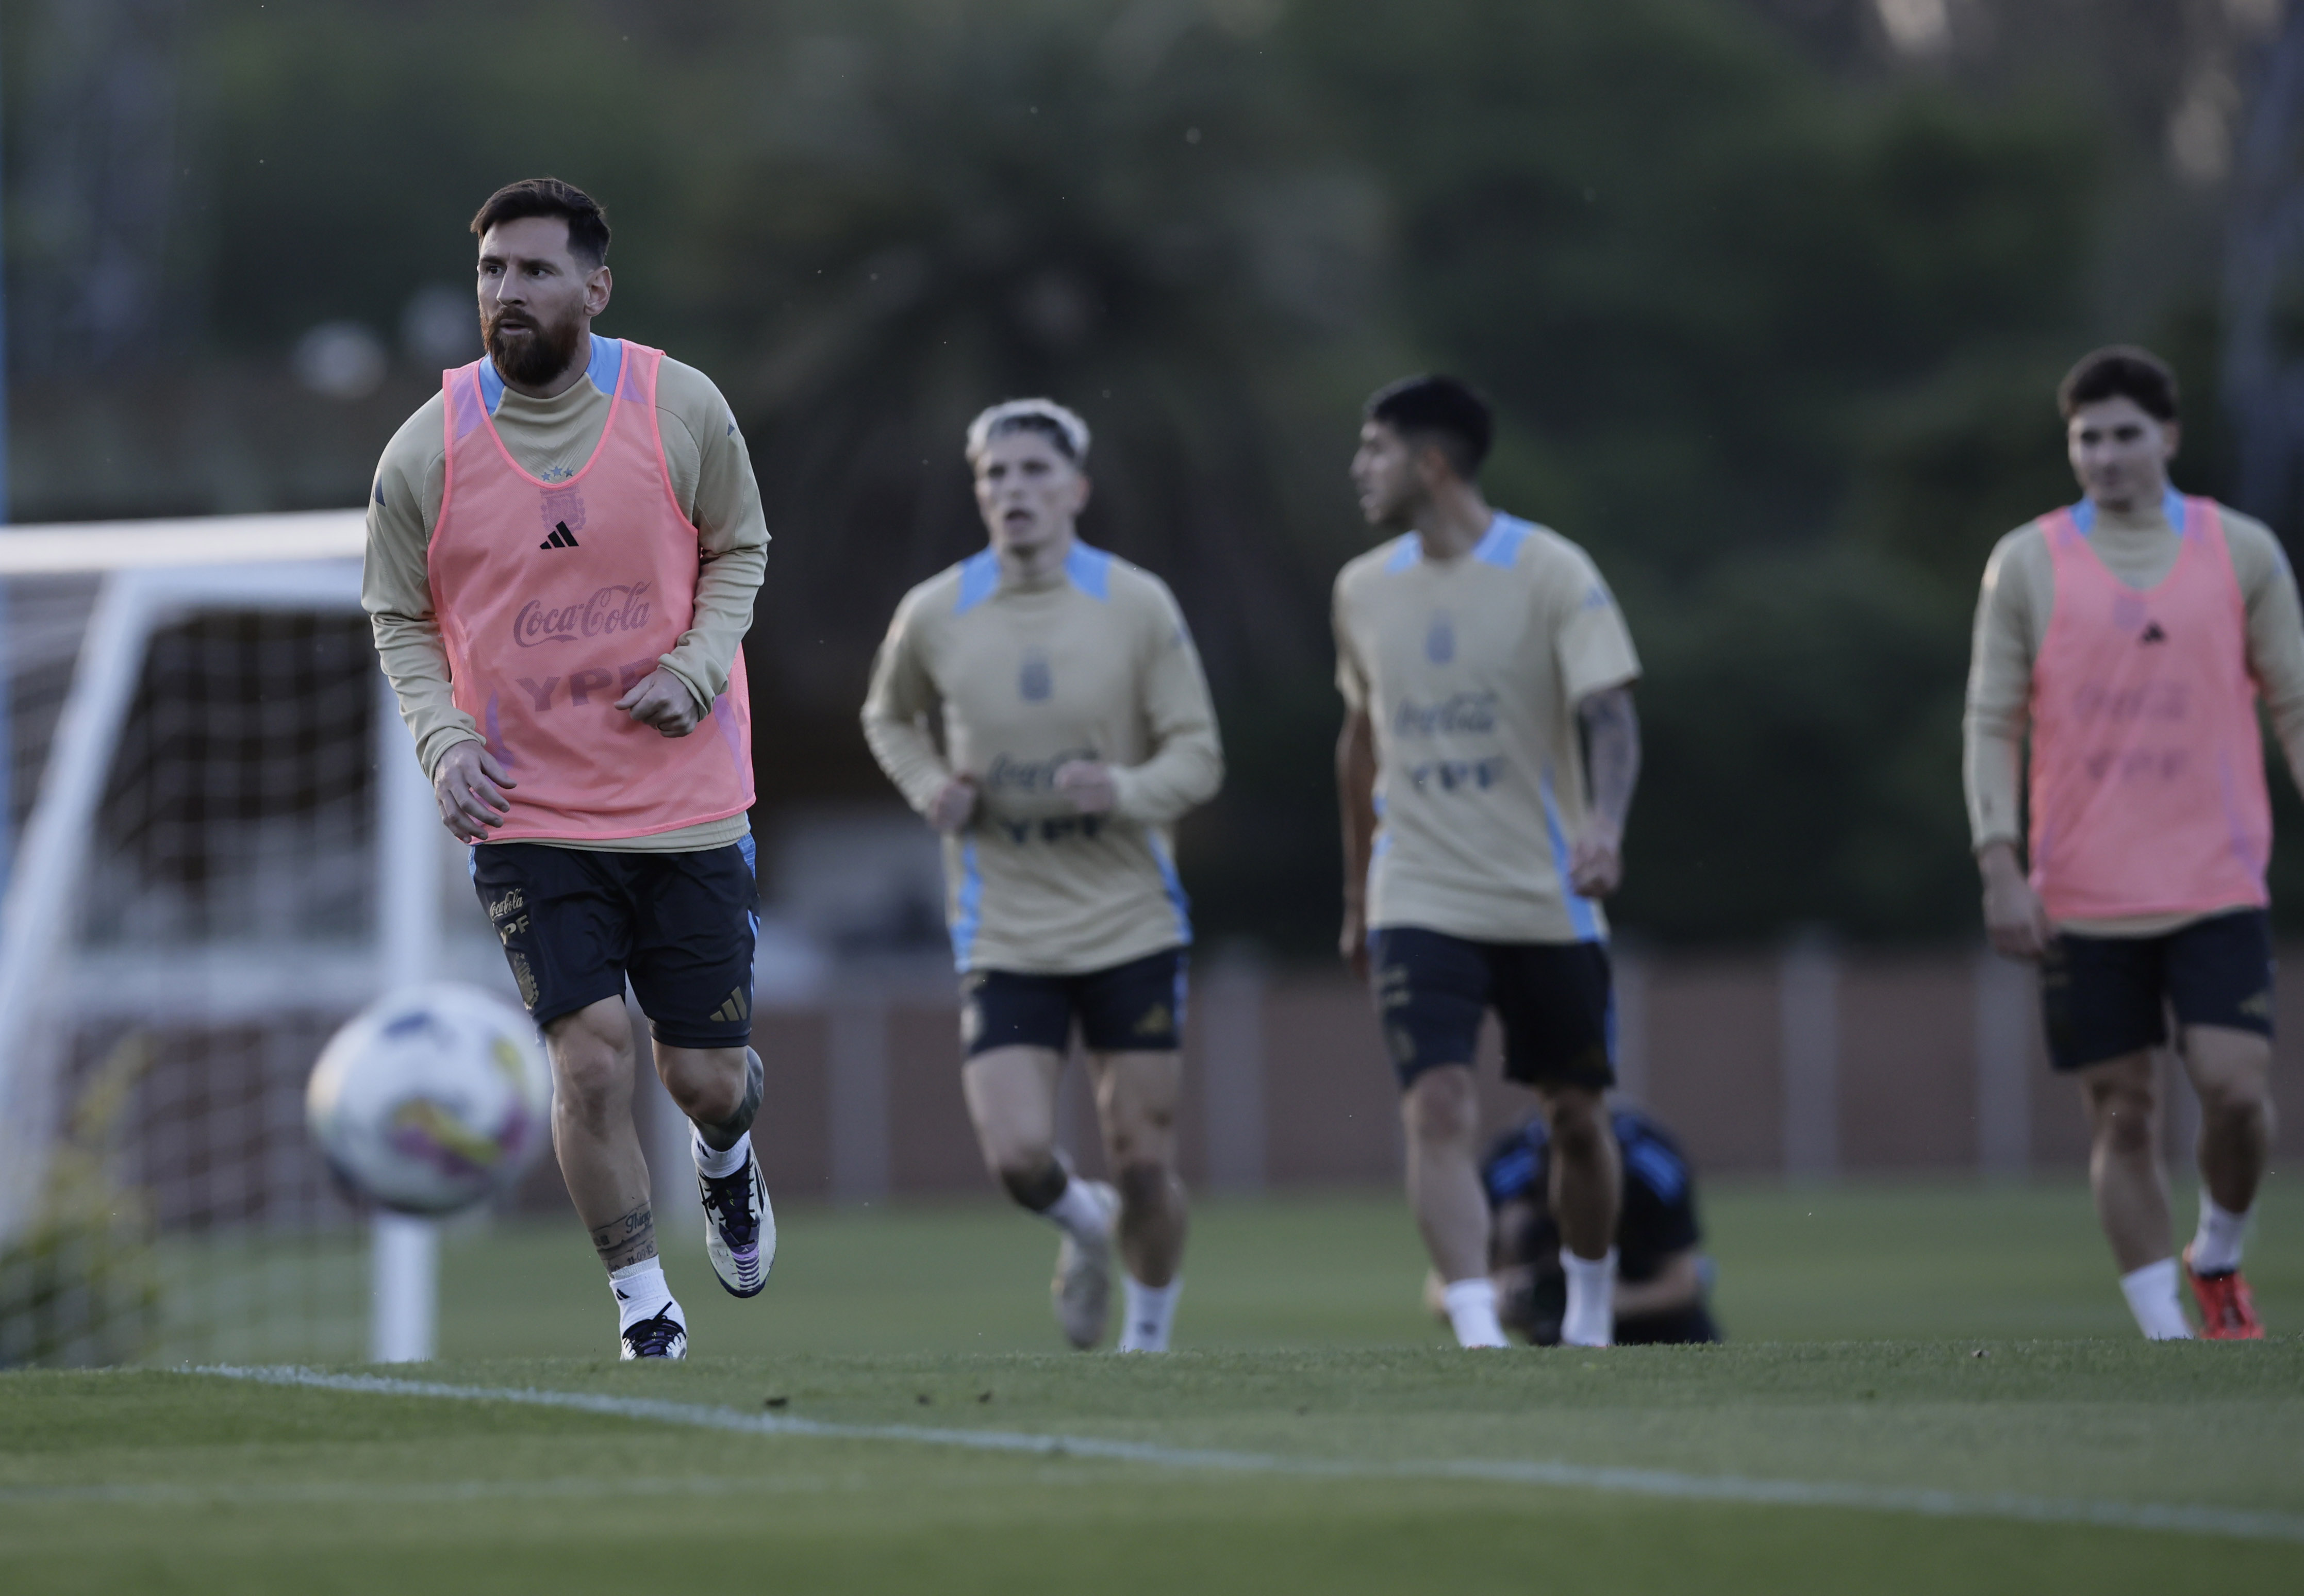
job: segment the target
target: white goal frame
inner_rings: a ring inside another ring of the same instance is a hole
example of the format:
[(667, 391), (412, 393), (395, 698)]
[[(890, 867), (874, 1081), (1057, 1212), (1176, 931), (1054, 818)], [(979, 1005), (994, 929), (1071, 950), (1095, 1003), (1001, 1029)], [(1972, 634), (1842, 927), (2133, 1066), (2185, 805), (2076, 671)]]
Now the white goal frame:
[[(91, 837), (154, 633), (201, 612), (267, 611), (341, 614), (360, 612), (365, 512), (359, 510), (0, 529), (0, 578), (98, 573), (102, 580), (0, 908), (0, 1038), (23, 1038), (40, 1024), (41, 1001), (54, 988), (63, 940), (57, 934), (86, 876)], [(315, 985), (349, 1009), (437, 971), (442, 932), (438, 882), (445, 836), (389, 686), (377, 675), (377, 912), (368, 956), (310, 968), (250, 970), (232, 1003), (258, 1012), (311, 1000)], [(0, 1044), (0, 1242), (30, 1220), (49, 1166), (62, 1105), (57, 1051)], [(436, 1345), (437, 1227), (431, 1222), (383, 1214), (372, 1224), (370, 1355), (378, 1363), (429, 1359)]]

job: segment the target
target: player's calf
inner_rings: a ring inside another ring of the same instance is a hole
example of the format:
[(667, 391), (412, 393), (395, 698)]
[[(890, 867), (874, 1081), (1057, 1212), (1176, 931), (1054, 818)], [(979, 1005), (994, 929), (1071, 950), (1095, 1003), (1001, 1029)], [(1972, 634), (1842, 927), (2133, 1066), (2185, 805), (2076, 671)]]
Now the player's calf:
[(750, 1134), (764, 1089), (764, 1065), (756, 1051), (745, 1050), (745, 1089), (734, 1112), (712, 1121), (691, 1120), (690, 1151), (697, 1171), (708, 1258), (722, 1286), (733, 1296), (748, 1298), (760, 1292), (774, 1262), (776, 1234), (773, 1212)]
[(1117, 1349), (1127, 1353), (1167, 1351), (1182, 1282), (1175, 1273), (1182, 1254), (1188, 1221), (1186, 1203), (1181, 1181), (1167, 1164), (1141, 1159), (1120, 1168), (1116, 1179), (1120, 1197), (1119, 1245), (1125, 1264), (1122, 1330)]
[(665, 1279), (658, 1253), (646, 1167), (630, 1109), (635, 1055), (622, 998), (603, 999), (547, 1022), (545, 1028), (555, 1078), (554, 1125), (555, 1147), (564, 1178), (609, 1280), (619, 1319), (620, 1356), (631, 1359), (684, 1356), (686, 1336), (683, 1315)]
[(1553, 1144), (1551, 1199), (1562, 1237), (1561, 1263), (1566, 1279), (1566, 1301), (1560, 1338), (1564, 1345), (1598, 1347), (1612, 1345), (1618, 1254), (1614, 1243), (1622, 1188), (1621, 1156), (1600, 1092), (1561, 1085), (1539, 1092)]
[(1068, 1341), (1085, 1349), (1102, 1340), (1109, 1320), (1110, 1279), (1121, 1203), (1119, 1195), (1107, 1184), (1077, 1178), (1052, 1150), (1035, 1154), (1012, 1153), (994, 1164), (995, 1176), (1018, 1206), (1055, 1226), (1063, 1234), (1051, 1291), (1055, 1311)]

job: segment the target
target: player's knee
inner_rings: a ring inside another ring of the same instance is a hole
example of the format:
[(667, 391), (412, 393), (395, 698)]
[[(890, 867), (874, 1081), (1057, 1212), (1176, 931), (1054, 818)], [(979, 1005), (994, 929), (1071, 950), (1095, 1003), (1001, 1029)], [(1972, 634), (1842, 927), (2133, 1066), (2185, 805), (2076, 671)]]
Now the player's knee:
[(1425, 1071), (1410, 1086), (1404, 1101), (1404, 1118), (1410, 1133), (1420, 1142), (1437, 1144), (1468, 1142), (1477, 1135), (1477, 1100), (1468, 1068), (1444, 1068)]
[(995, 1166), (995, 1174), (1006, 1191), (1020, 1206), (1035, 1212), (1044, 1212), (1061, 1197), (1070, 1178), (1064, 1168), (1051, 1153), (1041, 1153), (1037, 1159), (1024, 1155), (1001, 1160)]
[(700, 1124), (717, 1126), (727, 1124), (737, 1129), (749, 1129), (750, 1117), (748, 1109), (757, 1109), (758, 1097), (749, 1095), (748, 1061), (741, 1051), (725, 1059), (689, 1061), (687, 1067), (667, 1074), (666, 1087), (685, 1116)]
[(2149, 1153), (2156, 1141), (2156, 1112), (2153, 1098), (2148, 1093), (2121, 1086), (2092, 1091), (2088, 1100), (2098, 1147), (2114, 1153), (2127, 1155)]
[(1579, 1161), (1599, 1152), (1610, 1133), (1604, 1098), (1597, 1093), (1576, 1089), (1553, 1089), (1541, 1094), (1552, 1139), (1563, 1160)]
[(1148, 1158), (1139, 1158), (1117, 1166), (1114, 1180), (1126, 1207), (1131, 1210), (1159, 1207), (1165, 1203), (1172, 1185), (1172, 1172), (1165, 1162)]
[(1106, 1127), (1105, 1148), (1108, 1161), (1116, 1170), (1140, 1164), (1163, 1169), (1170, 1160), (1173, 1140), (1173, 1114), (1165, 1111), (1139, 1111), (1116, 1117)]
[(2198, 1092), (2203, 1115), (2215, 1120), (2247, 1119), (2262, 1114), (2269, 1109), (2270, 1097), (2267, 1081), (2252, 1070), (2198, 1082)]

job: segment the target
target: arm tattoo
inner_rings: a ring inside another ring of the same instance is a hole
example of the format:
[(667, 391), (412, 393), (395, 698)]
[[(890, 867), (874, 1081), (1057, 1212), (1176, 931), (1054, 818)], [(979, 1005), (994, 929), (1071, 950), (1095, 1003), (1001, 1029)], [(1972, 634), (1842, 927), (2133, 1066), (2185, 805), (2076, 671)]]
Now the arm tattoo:
[(1639, 723), (1630, 687), (1616, 687), (1595, 693), (1581, 701), (1577, 711), (1586, 735), (1589, 783), (1594, 808), (1621, 831), (1628, 815), (1641, 763)]
[(651, 1205), (645, 1200), (625, 1214), (609, 1223), (591, 1229), (591, 1240), (603, 1264), (612, 1271), (657, 1255)]

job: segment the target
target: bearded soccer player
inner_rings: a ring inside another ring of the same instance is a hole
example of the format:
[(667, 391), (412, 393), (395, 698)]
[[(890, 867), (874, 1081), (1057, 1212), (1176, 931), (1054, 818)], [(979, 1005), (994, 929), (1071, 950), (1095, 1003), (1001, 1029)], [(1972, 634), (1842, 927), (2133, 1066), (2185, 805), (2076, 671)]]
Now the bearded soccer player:
[(369, 506), (364, 606), (447, 828), (471, 849), (471, 877), (553, 1063), (555, 1146), (567, 1186), (611, 1279), (623, 1358), (683, 1357), (686, 1322), (664, 1278), (631, 1103), (636, 1058), (623, 998), (627, 977), (651, 1022), (656, 1070), (691, 1126), (709, 1258), (724, 1288), (741, 1297), (759, 1292), (775, 1254), (774, 1221), (749, 1133), (763, 1089), (761, 1061), (748, 1047), (757, 892), (747, 812), (753, 799), (747, 692), (740, 648), (763, 571), (767, 534), (745, 444), (712, 382), (658, 350), (590, 330), (611, 300), (608, 221), (590, 197), (552, 178), (501, 189), (474, 217), (484, 359), (443, 374), (442, 391), (403, 425), (384, 452)]
[(1487, 1009), (1502, 1019), (1506, 1077), (1536, 1091), (1552, 1144), (1548, 1200), (1559, 1228), (1567, 1291), (1561, 1340), (1583, 1347), (1611, 1343), (1622, 1169), (1604, 1098), (1614, 1079), (1611, 974), (1599, 899), (1613, 891), (1640, 756), (1631, 689), (1639, 666), (1620, 611), (1589, 557), (1559, 534), (1491, 509), (1477, 484), (1493, 429), (1487, 403), (1456, 379), (1430, 376), (1395, 383), (1369, 400), (1351, 474), (1368, 521), (1399, 535), (1344, 567), (1334, 587), (1339, 687), (1348, 707), (1337, 754), (1346, 865), (1341, 951), (1373, 989), (1381, 1029), (1403, 1091), (1408, 1192), (1458, 1340), (1467, 1348), (1506, 1346), (1488, 1270), (1492, 1220), (1479, 1176), (1473, 1049)]
[[(1121, 1351), (1165, 1351), (1178, 1294), (1188, 1212), (1173, 1164), (1190, 918), (1171, 853), (1170, 826), (1216, 791), (1224, 773), (1217, 730), (1199, 660), (1173, 596), (1159, 578), (1078, 540), (1074, 522), (1088, 499), (1088, 428), (1073, 412), (1044, 399), (995, 405), (970, 424), (966, 449), (990, 546), (911, 590), (900, 604), (877, 660), (861, 720), (875, 756), (911, 804), (944, 839), (951, 937), (961, 977), (963, 1091), (987, 1166), (1020, 1205), (1061, 1229), (1054, 1305), (1067, 1339), (1085, 1349), (1105, 1334), (1114, 1245), (1127, 1271)], [(1055, 1146), (1056, 1084), (1076, 1026), (1085, 1051), (1114, 1186), (1072, 1177)]]
[[(2210, 500), (2178, 494), (2167, 479), (2180, 438), (2177, 384), (2168, 367), (2144, 350), (2110, 347), (2082, 359), (2060, 386), (2068, 454), (2084, 497), (2003, 537), (1985, 568), (1964, 722), (1966, 790), (1990, 939), (2003, 955), (2039, 964), (2051, 1064), (2079, 1082), (2091, 1132), (2091, 1186), (2130, 1309), (2147, 1338), (2188, 1337), (2158, 1128), (2161, 1108), (2153, 1060), (2173, 1010), (2176, 1048), (2201, 1102), (2199, 1224), (2180, 1262), (2211, 1338), (2258, 1338), (2263, 1333), (2240, 1271), (2242, 1241), (2268, 1153), (2273, 983), (2266, 878), (2272, 832), (2257, 704), (2261, 694), (2292, 775), (2304, 771), (2304, 628), (2294, 581), (2279, 544), (2266, 527)], [(2029, 874), (2018, 853), (2020, 803), (2029, 806)], [(2029, 731), (2029, 792), (2020, 751)]]

